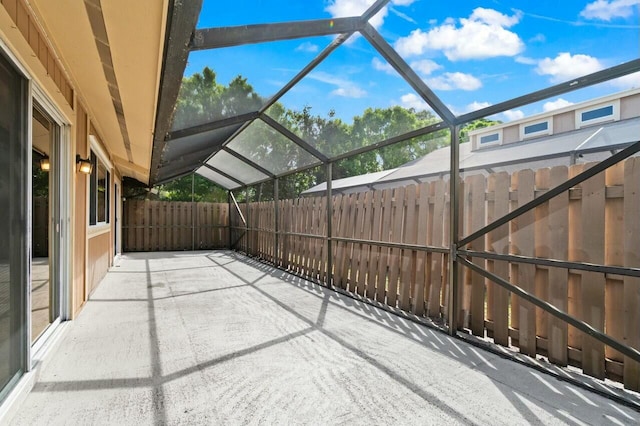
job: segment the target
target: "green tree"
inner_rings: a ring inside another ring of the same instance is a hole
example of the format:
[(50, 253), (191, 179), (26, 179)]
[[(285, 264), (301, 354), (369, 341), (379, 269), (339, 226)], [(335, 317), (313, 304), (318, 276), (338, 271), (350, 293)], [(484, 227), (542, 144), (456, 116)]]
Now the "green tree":
[(219, 84), (216, 80), (216, 73), (206, 66), (201, 73), (194, 73), (191, 77), (184, 77), (178, 96), (173, 124), (173, 129), (182, 129), (244, 113), (257, 110), (263, 105), (264, 101), (254, 90), (252, 86), (248, 84), (247, 79), (237, 75), (227, 86)]
[[(430, 111), (418, 111), (397, 106), (385, 108), (368, 108), (360, 115), (353, 118), (353, 124), (346, 123), (331, 111), (325, 116), (312, 113), (312, 106), (308, 105), (299, 110), (292, 110), (279, 103), (275, 103), (267, 109), (267, 114), (327, 157), (332, 158), (423, 128), (439, 121)], [(215, 71), (205, 66), (202, 72), (183, 79), (174, 120), (174, 128), (185, 128), (260, 109), (264, 102), (244, 77), (238, 75), (227, 86), (217, 83)], [(230, 148), (273, 173), (277, 175), (316, 163), (318, 159), (261, 120), (256, 120), (228, 144)], [(425, 135), (412, 138), (383, 148), (342, 159), (333, 164), (333, 179), (337, 179), (394, 168), (423, 156), (450, 143), (449, 131), (445, 129)], [(292, 174), (280, 179), (279, 190), (281, 199), (296, 197), (303, 191), (320, 182), (326, 181), (325, 167), (317, 167), (303, 172)], [(161, 196), (167, 199), (191, 200), (191, 178), (187, 177), (164, 185), (160, 189)], [(250, 188), (239, 196), (253, 199), (273, 199), (273, 185), (262, 184)], [(213, 194), (219, 199), (224, 198), (221, 192), (216, 192), (211, 185), (205, 185), (206, 179), (197, 176), (195, 195), (196, 200), (205, 200)], [(461, 131), (461, 141), (468, 141), (468, 131), (497, 123), (491, 120), (483, 119), (467, 124)]]
[(486, 118), (482, 118), (468, 123), (461, 128), (460, 135), (460, 143), (465, 143), (469, 141), (469, 132), (475, 130), (503, 123), (501, 121), (491, 120)]
[(192, 201), (192, 184), (194, 189), (193, 194), (193, 201), (198, 202), (227, 202), (227, 192), (223, 189), (212, 182), (197, 174), (193, 174), (179, 178), (157, 187), (160, 200), (169, 201)]

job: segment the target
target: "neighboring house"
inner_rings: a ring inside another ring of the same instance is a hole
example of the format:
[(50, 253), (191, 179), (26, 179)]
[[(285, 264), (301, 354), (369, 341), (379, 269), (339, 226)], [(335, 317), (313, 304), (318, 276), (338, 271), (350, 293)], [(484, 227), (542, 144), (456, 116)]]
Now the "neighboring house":
[[(633, 89), (621, 93), (577, 104), (519, 120), (476, 130), (469, 133), (469, 143), (460, 144), (460, 168), (463, 173), (488, 173), (502, 171), (512, 172), (526, 168), (534, 169), (559, 165), (568, 165), (580, 162), (600, 161), (640, 139), (640, 89)], [(450, 147), (446, 146), (392, 170), (333, 180), (332, 185), (334, 192), (350, 193), (408, 185), (441, 178), (449, 174), (450, 166)], [(302, 195), (323, 195), (326, 190), (326, 182), (304, 191)]]
[(0, 424), (4, 413), (33, 383), (39, 360), (60, 332), (64, 321), (75, 317), (121, 251), (120, 230), (122, 182), (125, 176), (148, 184), (157, 103), (165, 40), (168, 1), (99, 1), (3, 0), (0, 5)]

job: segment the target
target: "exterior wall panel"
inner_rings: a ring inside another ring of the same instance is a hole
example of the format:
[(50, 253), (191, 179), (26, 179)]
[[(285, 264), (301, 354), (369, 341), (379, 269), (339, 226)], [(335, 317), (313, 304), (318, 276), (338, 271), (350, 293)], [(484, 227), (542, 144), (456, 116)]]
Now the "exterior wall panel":
[(638, 116), (638, 111), (640, 111), (640, 93), (635, 95), (630, 96), (620, 99), (620, 119), (626, 119), (636, 117)]
[(553, 133), (556, 134), (564, 132), (572, 131), (576, 129), (575, 116), (573, 111), (562, 113), (554, 116), (553, 124), (554, 123), (553, 129)]
[[(74, 240), (74, 244), (73, 251), (74, 255), (73, 264), (73, 301), (72, 312), (74, 317), (76, 315), (83, 304), (86, 300), (86, 282), (85, 278), (86, 258), (87, 220), (87, 182), (88, 178), (85, 174), (75, 173)], [(88, 150), (87, 125), (87, 117), (85, 112), (81, 105), (78, 105), (77, 111), (76, 132), (76, 152), (84, 158), (86, 158)]]
[(520, 140), (519, 135), (519, 128), (516, 124), (515, 126), (509, 126), (504, 128), (503, 135), (503, 144), (506, 144), (518, 142)]
[(90, 294), (98, 285), (107, 272), (111, 264), (111, 232), (106, 232), (99, 235), (89, 238), (88, 243), (88, 294)]

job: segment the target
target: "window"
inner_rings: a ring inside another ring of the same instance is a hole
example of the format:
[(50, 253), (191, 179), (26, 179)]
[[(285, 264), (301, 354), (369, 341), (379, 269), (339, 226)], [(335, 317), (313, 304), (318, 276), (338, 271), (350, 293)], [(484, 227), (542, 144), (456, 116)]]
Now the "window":
[(110, 174), (105, 163), (92, 150), (90, 159), (92, 164), (92, 171), (90, 177), (90, 192), (89, 196), (90, 206), (90, 225), (107, 224), (110, 220), (109, 216), (110, 196)]
[(499, 144), (501, 141), (501, 132), (497, 132), (493, 133), (487, 134), (480, 136), (479, 137), (479, 141), (480, 145), (488, 145)]
[(521, 140), (534, 137), (552, 134), (552, 117), (548, 118), (543, 121), (524, 123), (520, 125), (520, 136)]
[(576, 123), (578, 128), (598, 123), (619, 120), (619, 99), (611, 103), (583, 109), (576, 111)]
[(583, 122), (593, 120), (599, 118), (611, 116), (613, 115), (613, 105), (608, 106), (584, 112), (581, 113), (581, 119)]

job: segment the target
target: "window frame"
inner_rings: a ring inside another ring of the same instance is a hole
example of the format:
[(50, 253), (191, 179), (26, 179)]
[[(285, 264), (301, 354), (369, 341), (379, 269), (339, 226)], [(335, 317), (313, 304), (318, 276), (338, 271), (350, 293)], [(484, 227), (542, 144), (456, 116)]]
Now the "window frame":
[[(492, 146), (497, 145), (501, 145), (503, 140), (503, 129), (496, 129), (489, 132), (481, 133), (477, 134), (477, 143), (478, 149), (482, 149), (484, 147)], [(492, 136), (497, 134), (497, 139), (492, 141), (482, 143), (482, 137)]]
[[(553, 134), (553, 116), (539, 120), (531, 121), (520, 124), (519, 128), (520, 134), (520, 140), (524, 140)], [(527, 127), (538, 125), (543, 123), (547, 123), (547, 129), (542, 130), (529, 133), (525, 133)]]
[[(87, 186), (87, 199), (88, 207), (87, 211), (88, 221), (88, 227), (92, 230), (97, 230), (110, 229), (111, 223), (111, 209), (113, 174), (113, 168), (112, 164), (101, 147), (97, 138), (93, 135), (89, 135), (90, 145), (89, 158), (92, 162), (92, 170), (89, 176), (89, 183)], [(105, 220), (101, 222), (98, 210), (99, 200), (98, 171), (100, 166), (104, 167), (106, 184), (105, 185), (104, 216)]]
[[(617, 121), (620, 119), (620, 99), (616, 99), (611, 101), (598, 104), (576, 110), (575, 114), (576, 128), (586, 127), (592, 125), (606, 122)], [(612, 114), (600, 117), (584, 120), (582, 118), (583, 114), (605, 108), (610, 107), (612, 108)]]

